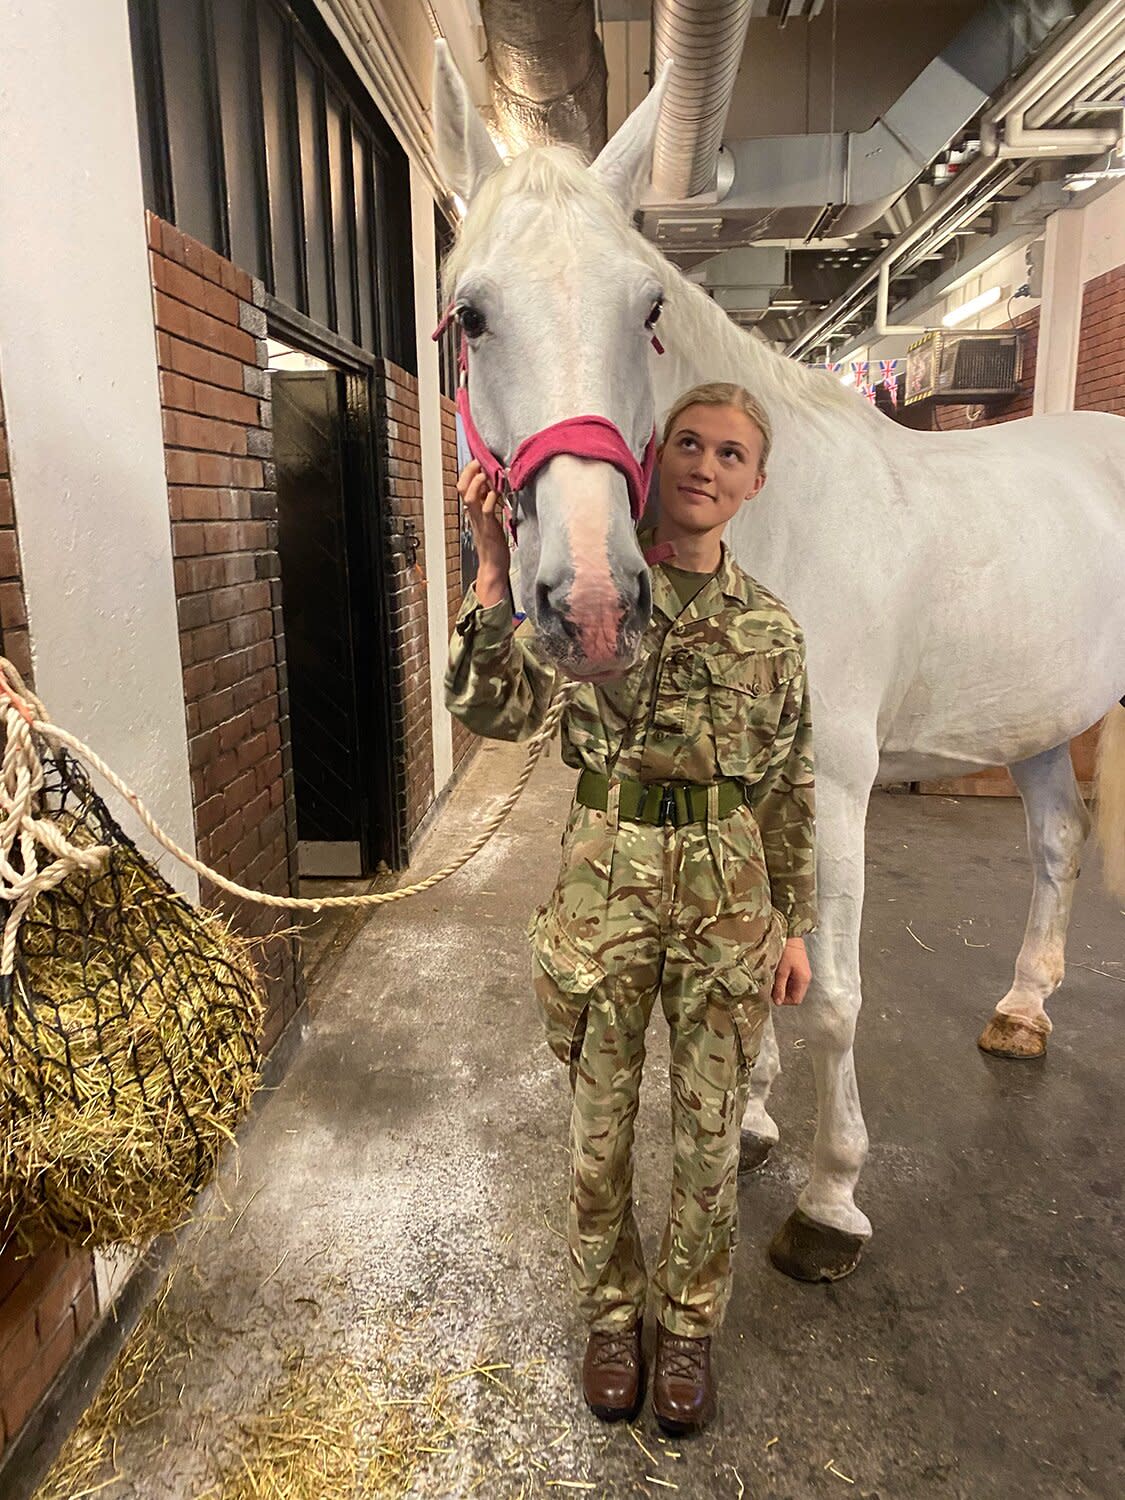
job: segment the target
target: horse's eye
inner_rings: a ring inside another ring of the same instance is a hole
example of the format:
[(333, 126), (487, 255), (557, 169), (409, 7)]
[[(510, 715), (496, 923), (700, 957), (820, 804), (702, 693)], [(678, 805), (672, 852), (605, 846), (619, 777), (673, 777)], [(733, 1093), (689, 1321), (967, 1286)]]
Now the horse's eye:
[(470, 305), (463, 305), (458, 310), (457, 316), (460, 326), (468, 338), (473, 339), (478, 337), (486, 331), (486, 321), (484, 315), (476, 308)]
[(650, 329), (655, 325), (660, 318), (663, 306), (663, 298), (658, 298), (654, 303), (646, 320), (645, 326)]

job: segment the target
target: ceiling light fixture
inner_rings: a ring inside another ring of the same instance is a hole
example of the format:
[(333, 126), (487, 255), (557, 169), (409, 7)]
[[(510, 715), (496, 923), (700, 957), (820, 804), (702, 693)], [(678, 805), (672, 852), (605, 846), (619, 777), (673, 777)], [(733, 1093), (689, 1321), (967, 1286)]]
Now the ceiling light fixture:
[(942, 324), (946, 327), (955, 327), (997, 303), (1002, 297), (1004, 290), (1001, 286), (994, 286), (942, 316)]

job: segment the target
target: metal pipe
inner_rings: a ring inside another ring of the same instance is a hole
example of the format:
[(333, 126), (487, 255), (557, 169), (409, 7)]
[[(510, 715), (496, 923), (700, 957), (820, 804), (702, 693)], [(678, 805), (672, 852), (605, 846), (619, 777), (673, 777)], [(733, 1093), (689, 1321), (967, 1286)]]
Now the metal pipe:
[(1024, 110), (1024, 123), (1029, 130), (1046, 126), (1054, 116), (1082, 95), (1101, 74), (1125, 53), (1125, 15), (1097, 46), (1092, 47), (1086, 59)]
[(891, 333), (905, 335), (920, 335), (929, 331), (925, 326), (893, 325), (888, 324), (889, 310), (889, 291), (890, 263), (886, 262), (879, 267), (878, 277), (875, 320), (873, 326), (873, 331), (876, 336), (883, 337)]
[[(944, 242), (960, 223), (942, 224), (948, 213), (990, 178), (1002, 154), (1016, 156), (1020, 162), (990, 187), (990, 197), (1019, 175), (1024, 161), (1034, 156), (1051, 157), (1104, 149), (1105, 131), (1053, 131), (1017, 134), (1012, 151), (1002, 150), (996, 126), (1028, 108), (1100, 43), (1125, 15), (1125, 0), (1104, 0), (1090, 14), (1067, 29), (1054, 45), (981, 120), (982, 155), (907, 231), (870, 263), (847, 291), (784, 350), (788, 356), (795, 357), (824, 332), (830, 332), (850, 311), (872, 284), (886, 279), (888, 298), (890, 269), (934, 229), (934, 241)], [(985, 142), (990, 136), (992, 149), (985, 152)], [(890, 324), (887, 331), (903, 331)], [(886, 302), (881, 309), (885, 324)], [(958, 222), (967, 220), (971, 208)], [(1095, 135), (1098, 144), (1088, 144)]]
[[(869, 264), (842, 296), (796, 339), (787, 346), (785, 353), (791, 356), (798, 354), (822, 332), (839, 322), (878, 277), (883, 266), (888, 269), (906, 256), (907, 252), (940, 225), (943, 233), (951, 233), (963, 220), (955, 218), (951, 224), (943, 225), (944, 220), (1001, 168), (996, 160), (978, 159), (972, 166), (959, 175), (913, 226)], [(993, 188), (997, 190), (1018, 175), (1019, 168), (1009, 169)], [(964, 215), (980, 211), (975, 204)]]
[[(898, 243), (888, 247), (881, 257), (877, 258), (815, 325), (787, 347), (786, 354), (798, 352), (828, 324), (829, 334), (837, 323), (866, 301), (873, 274), (886, 268), (889, 300), (889, 275), (892, 265), (902, 257), (901, 273), (905, 273), (942, 245), (981, 212), (982, 208), (997, 194), (1003, 192), (1023, 171), (1025, 163), (1021, 162), (1004, 170), (989, 185), (983, 202), (972, 198), (945, 221), (927, 225), (925, 234), (908, 247)], [(884, 313), (884, 334), (911, 333), (909, 326), (890, 323), (889, 314)], [(992, 168), (1000, 165), (993, 161)]]
[[(867, 131), (792, 135), (725, 142), (721, 162), (731, 162), (733, 182), (716, 194), (724, 215), (791, 207), (829, 208), (835, 236), (861, 231), (883, 215), (954, 136), (988, 107), (992, 95), (1004, 87), (1013, 68), (1031, 61), (1035, 48), (1055, 33), (1061, 19), (1074, 20), (1073, 0), (987, 0), (951, 41)], [(671, 200), (655, 191), (645, 199), (649, 211)], [(704, 199), (698, 195), (689, 208), (705, 208)]]
[(1095, 127), (1079, 129), (1053, 129), (1029, 131), (1023, 127), (1023, 115), (1017, 114), (1006, 120), (1004, 140), (998, 144), (998, 157), (1027, 159), (1076, 155), (1093, 155), (1116, 145), (1120, 132), (1112, 127)]
[(655, 68), (657, 73), (670, 57), (676, 62), (665, 96), (655, 144), (652, 179), (655, 192), (666, 200), (686, 199), (713, 187), (723, 131), (733, 94), (752, 8), (751, 0), (656, 0), (653, 18)]
[(1125, 15), (1125, 0), (1103, 0), (1070, 26), (1000, 101), (982, 116), (980, 124), (981, 151), (983, 155), (994, 157), (999, 154), (999, 124), (1011, 114), (1028, 109), (1072, 67), (1081, 61)]
[(511, 144), (522, 146), (558, 141), (576, 146), (592, 159), (606, 142), (607, 80), (604, 52), (596, 33), (593, 0), (481, 0), (481, 14), (488, 45), (487, 61), (492, 83), (492, 99), (498, 122)]

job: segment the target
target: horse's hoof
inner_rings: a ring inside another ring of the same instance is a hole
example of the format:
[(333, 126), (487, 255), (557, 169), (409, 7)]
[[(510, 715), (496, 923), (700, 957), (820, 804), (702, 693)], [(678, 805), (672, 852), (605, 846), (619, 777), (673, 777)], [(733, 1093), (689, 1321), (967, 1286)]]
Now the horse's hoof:
[(743, 1128), (740, 1135), (740, 1147), (738, 1167), (738, 1175), (745, 1175), (756, 1171), (762, 1167), (768, 1158), (776, 1142)]
[(814, 1221), (797, 1207), (773, 1237), (769, 1247), (769, 1257), (775, 1268), (794, 1279), (809, 1282), (836, 1281), (852, 1273), (857, 1267), (865, 1241), (863, 1237)]
[(1047, 1049), (1047, 1032), (1018, 1017), (997, 1013), (992, 1016), (976, 1043), (980, 1049), (994, 1056), (1011, 1059), (1030, 1059), (1044, 1056)]

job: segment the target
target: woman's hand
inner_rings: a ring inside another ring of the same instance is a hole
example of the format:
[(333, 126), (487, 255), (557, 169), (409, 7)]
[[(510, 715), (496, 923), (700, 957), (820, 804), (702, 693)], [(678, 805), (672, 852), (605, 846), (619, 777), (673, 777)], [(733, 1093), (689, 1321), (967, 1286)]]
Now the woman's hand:
[(773, 1004), (781, 1005), (799, 1005), (804, 998), (811, 979), (811, 970), (803, 938), (795, 937), (787, 940), (775, 974), (772, 993)]
[(489, 486), (479, 461), (472, 460), (460, 473), (457, 486), (472, 533), (478, 561), (475, 589), (478, 600), (485, 609), (507, 597), (510, 562), (510, 551), (504, 525), (503, 512), (497, 495)]

